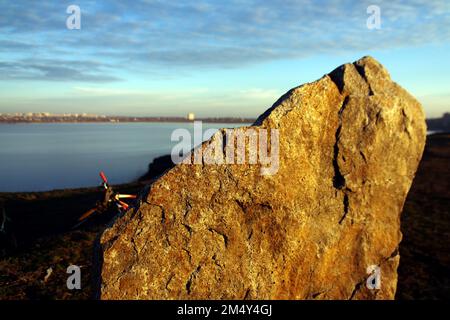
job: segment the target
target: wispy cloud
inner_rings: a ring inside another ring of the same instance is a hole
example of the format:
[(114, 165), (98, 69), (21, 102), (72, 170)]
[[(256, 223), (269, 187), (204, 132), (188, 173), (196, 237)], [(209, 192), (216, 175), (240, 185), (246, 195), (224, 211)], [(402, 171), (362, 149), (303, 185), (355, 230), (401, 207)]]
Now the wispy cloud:
[(46, 59), (27, 59), (8, 62), (0, 62), (0, 79), (7, 80), (15, 79), (26, 80), (68, 81), (95, 82), (109, 82), (121, 80), (119, 78), (103, 73), (104, 65), (90, 61), (77, 60), (67, 61), (69, 60)]
[[(47, 0), (31, 1), (1, 1), (0, 6), (0, 57), (3, 79), (23, 79), (61, 81), (105, 82), (118, 80), (113, 71), (147, 72), (155, 69), (172, 68), (234, 68), (246, 65), (282, 59), (302, 58), (321, 53), (347, 52), (353, 50), (381, 49), (450, 41), (450, 2), (437, 0), (389, 1), (312, 1), (276, 0), (264, 2), (251, 0), (209, 1), (190, 1), (186, 2), (137, 0), (128, 2), (116, 0), (95, 2), (80, 0), (74, 2), (82, 8), (82, 30), (72, 31), (65, 29), (66, 9), (67, 3)], [(381, 7), (382, 30), (367, 30), (366, 25), (366, 7), (374, 2)], [(55, 64), (62, 54), (69, 58), (84, 57), (77, 66), (64, 62)], [(88, 62), (101, 60), (110, 64), (112, 68), (93, 67)], [(36, 57), (47, 57), (48, 61), (37, 61)]]
[(86, 95), (91, 96), (111, 96), (134, 95), (139, 95), (148, 94), (148, 92), (147, 91), (139, 90), (121, 89), (115, 88), (95, 87), (74, 87), (73, 90), (77, 93)]

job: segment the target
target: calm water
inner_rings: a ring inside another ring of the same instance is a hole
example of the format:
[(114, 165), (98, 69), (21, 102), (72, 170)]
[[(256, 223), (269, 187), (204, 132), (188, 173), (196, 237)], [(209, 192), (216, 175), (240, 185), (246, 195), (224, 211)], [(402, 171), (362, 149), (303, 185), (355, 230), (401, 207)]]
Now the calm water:
[[(193, 132), (193, 125), (189, 123), (97, 123), (93, 124), (75, 123), (64, 123), (60, 124), (0, 124), (0, 192), (15, 191), (39, 191), (66, 188), (82, 187), (99, 185), (98, 171), (104, 170), (112, 184), (130, 182), (145, 173), (150, 162), (156, 157), (170, 153), (172, 147), (178, 143), (170, 140), (172, 130), (179, 128), (185, 128)], [(241, 126), (244, 124), (220, 124), (203, 124), (203, 129)]]

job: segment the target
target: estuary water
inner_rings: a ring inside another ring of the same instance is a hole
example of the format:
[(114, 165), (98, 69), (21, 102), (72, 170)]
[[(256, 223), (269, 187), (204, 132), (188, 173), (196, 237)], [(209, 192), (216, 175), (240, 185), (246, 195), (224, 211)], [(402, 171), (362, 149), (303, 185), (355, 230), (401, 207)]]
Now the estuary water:
[[(193, 137), (193, 123), (33, 123), (31, 124), (0, 124), (0, 192), (46, 191), (47, 190), (95, 186), (99, 185), (100, 181), (97, 173), (102, 170), (106, 173), (111, 184), (131, 182), (146, 172), (149, 163), (156, 157), (170, 153), (172, 148), (179, 142), (171, 140), (171, 135), (174, 130), (180, 128), (188, 129)], [(244, 126), (244, 124), (203, 123), (203, 130)]]

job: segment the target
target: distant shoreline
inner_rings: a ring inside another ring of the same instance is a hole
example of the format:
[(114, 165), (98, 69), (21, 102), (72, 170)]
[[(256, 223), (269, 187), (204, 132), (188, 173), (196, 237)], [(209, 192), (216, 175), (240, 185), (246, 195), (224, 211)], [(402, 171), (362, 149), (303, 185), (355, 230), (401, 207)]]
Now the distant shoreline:
[[(194, 120), (188, 119), (185, 117), (149, 117), (117, 116), (95, 115), (85, 115), (69, 114), (53, 115), (38, 113), (34, 114), (0, 114), (0, 124), (42, 123), (191, 123), (194, 121), (201, 121), (205, 123), (254, 123), (257, 118), (227, 117), (207, 117), (197, 118)], [(446, 113), (440, 118), (430, 118), (426, 119), (427, 125), (427, 129), (430, 131), (450, 132), (450, 113)]]
[[(45, 117), (4, 117), (0, 116), (0, 124), (33, 123), (171, 123), (190, 123), (194, 121), (181, 117), (131, 117), (125, 116), (81, 117), (69, 116), (65, 117), (63, 116), (59, 117), (55, 116)], [(257, 118), (243, 118), (221, 117), (214, 118), (212, 117), (206, 117), (195, 119), (195, 121), (201, 121), (207, 123), (253, 123)]]
[[(182, 120), (172, 119), (170, 120), (119, 120), (115, 121), (101, 120), (72, 120), (54, 121), (56, 120), (32, 121), (23, 120), (15, 121), (4, 121), (0, 120), (0, 124), (19, 124), (23, 123), (27, 124), (40, 123), (193, 123), (194, 121), (186, 120)], [(257, 119), (196, 119), (195, 121), (200, 121), (206, 123), (253, 123)]]

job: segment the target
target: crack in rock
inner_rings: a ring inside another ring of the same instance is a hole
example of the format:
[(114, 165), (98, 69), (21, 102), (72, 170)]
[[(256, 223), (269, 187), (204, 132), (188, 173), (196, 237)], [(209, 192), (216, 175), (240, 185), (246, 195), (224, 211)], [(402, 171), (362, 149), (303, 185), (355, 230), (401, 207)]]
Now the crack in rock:
[(201, 269), (201, 265), (198, 265), (196, 269), (191, 273), (187, 282), (186, 281), (185, 289), (186, 287), (187, 294), (191, 294), (191, 291), (192, 283), (194, 279), (200, 271)]

